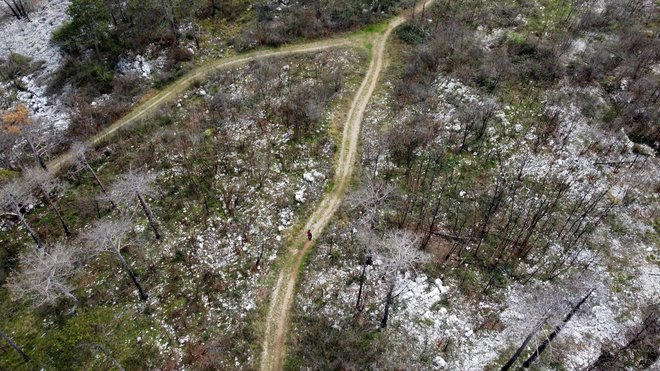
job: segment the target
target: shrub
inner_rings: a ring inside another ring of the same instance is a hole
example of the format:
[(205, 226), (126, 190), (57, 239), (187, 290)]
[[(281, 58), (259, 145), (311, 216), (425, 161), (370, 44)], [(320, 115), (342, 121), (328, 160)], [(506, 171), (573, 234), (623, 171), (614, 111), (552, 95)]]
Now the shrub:
[(418, 44), (425, 41), (427, 35), (425, 31), (420, 27), (415, 24), (407, 24), (409, 23), (403, 25), (396, 30), (397, 37), (402, 41), (408, 44)]
[(187, 49), (186, 49), (179, 47), (175, 47), (170, 50), (169, 54), (169, 58), (173, 61), (178, 62), (184, 62), (191, 61), (193, 58), (193, 54)]
[(10, 81), (27, 75), (37, 69), (40, 63), (32, 63), (30, 58), (17, 53), (10, 53), (6, 60), (0, 60), (0, 80)]
[(97, 53), (102, 49), (114, 49), (112, 48), (108, 30), (110, 22), (110, 15), (102, 0), (73, 0), (67, 11), (71, 18), (69, 22), (65, 23), (61, 28), (54, 32), (53, 37), (62, 47), (68, 53), (76, 55), (80, 54), (87, 49), (94, 48)]
[(509, 35), (506, 45), (507, 51), (515, 67), (513, 70), (516, 74), (519, 82), (524, 83), (530, 80), (545, 83), (552, 83), (562, 76), (561, 68), (558, 62), (558, 57), (551, 46), (542, 42), (534, 37), (530, 37), (522, 38), (514, 34)]

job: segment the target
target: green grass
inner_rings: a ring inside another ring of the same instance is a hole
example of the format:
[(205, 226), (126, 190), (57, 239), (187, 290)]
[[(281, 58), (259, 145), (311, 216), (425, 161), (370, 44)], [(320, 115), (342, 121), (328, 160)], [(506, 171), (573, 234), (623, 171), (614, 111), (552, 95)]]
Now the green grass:
[(560, 0), (542, 0), (539, 5), (543, 6), (545, 8), (541, 10), (540, 6), (536, 5), (532, 16), (528, 17), (525, 29), (542, 36), (542, 33), (549, 32), (563, 31), (560, 27), (563, 25), (569, 15), (571, 14), (572, 6), (570, 1)]
[(3, 182), (8, 181), (20, 175), (21, 174), (17, 171), (9, 170), (1, 168), (0, 169), (0, 182)]
[[(62, 316), (53, 311), (29, 312), (25, 306), (18, 306), (6, 297), (6, 291), (0, 291), (2, 302), (2, 313), (11, 314), (9, 318), (5, 315), (0, 321), (0, 326), (6, 331), (31, 359), (30, 364), (24, 365), (18, 355), (12, 349), (0, 359), (0, 366), (9, 369), (37, 369), (46, 365), (58, 365), (66, 369), (92, 368), (97, 369), (115, 369), (111, 356), (121, 364), (139, 368), (151, 368), (157, 364), (152, 362), (158, 359), (156, 349), (151, 346), (148, 340), (158, 334), (149, 329), (155, 326), (148, 318), (135, 311), (126, 308), (119, 312), (117, 307), (105, 306), (81, 307), (75, 316)], [(121, 335), (122, 341), (117, 341), (117, 335)], [(138, 336), (144, 340), (138, 342)], [(45, 315), (44, 321), (40, 318)]]
[(359, 32), (367, 34), (377, 34), (385, 32), (389, 25), (390, 21), (386, 20), (378, 23), (368, 25), (365, 27), (360, 31)]

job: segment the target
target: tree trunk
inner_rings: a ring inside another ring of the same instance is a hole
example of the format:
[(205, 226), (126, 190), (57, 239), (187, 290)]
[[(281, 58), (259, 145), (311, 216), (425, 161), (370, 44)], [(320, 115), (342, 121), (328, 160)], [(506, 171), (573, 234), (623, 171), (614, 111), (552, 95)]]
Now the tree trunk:
[(25, 18), (29, 21), (31, 21), (28, 14), (24, 4), (22, 0), (18, 0), (18, 2), (17, 2), (14, 0), (12, 0), (14, 4), (19, 10), (19, 11), (22, 15)]
[(259, 267), (261, 260), (262, 260), (265, 248), (265, 243), (262, 243), (259, 255), (255, 263), (254, 268), (255, 271), (259, 269)]
[(43, 158), (38, 152), (35, 146), (34, 147), (34, 142), (30, 139), (26, 137), (25, 138), (38, 164), (43, 170), (48, 171), (47, 166)]
[(589, 291), (582, 299), (581, 301), (576, 304), (560, 324), (556, 326), (552, 333), (550, 334), (536, 350), (523, 364), (523, 368), (529, 368), (532, 363), (536, 360), (559, 333), (564, 325), (570, 321), (572, 317), (586, 301), (591, 295), (595, 289), (595, 288)]
[(440, 208), (440, 204), (442, 195), (442, 189), (436, 200), (436, 204), (434, 208), (433, 215), (429, 224), (426, 236), (423, 242), (420, 247), (421, 250), (425, 251), (428, 244), (434, 231), (436, 222)]
[(38, 235), (30, 226), (22, 215), (20, 215), (20, 219), (25, 228), (29, 231), (28, 232), (38, 246), (39, 248), (43, 248), (44, 244), (40, 237)]
[(363, 288), (366, 278), (367, 259), (366, 255), (363, 262), (363, 264), (360, 279), (360, 284), (357, 299), (356, 308), (359, 313), (363, 310), (364, 306), (362, 302), (362, 298)]
[(39, 248), (43, 248), (44, 247), (44, 243), (43, 242), (39, 236), (31, 227), (28, 223), (20, 209), (20, 206), (14, 202), (13, 205), (14, 206), (14, 210), (19, 219), (22, 224), (26, 229)]
[(138, 290), (140, 299), (144, 301), (147, 300), (148, 296), (144, 291), (136, 276), (128, 265), (120, 251), (118, 246), (115, 246), (113, 243), (113, 246), (117, 255), (120, 260), (123, 267), (129, 275), (132, 281)]
[(142, 195), (138, 193), (137, 196), (144, 211), (148, 219), (149, 223), (155, 234), (156, 240), (160, 240), (161, 236), (157, 228), (153, 219), (153, 215), (151, 210), (145, 201)]
[(415, 20), (415, 9), (417, 4), (417, 0), (414, 0), (413, 3), (412, 12), (412, 16), (411, 16), (413, 23)]
[(174, 12), (174, 8), (172, 0), (167, 0), (167, 5), (165, 0), (161, 0), (161, 4), (166, 14), (167, 20), (170, 25), (171, 30), (176, 44), (178, 44), (179, 37), (177, 28), (177, 23), (176, 18)]
[(61, 286), (63, 285), (58, 285), (58, 289), (67, 297), (71, 299), (74, 303), (74, 304), (73, 308), (68, 313), (72, 315), (75, 314), (80, 302), (79, 302), (78, 298), (70, 291), (66, 289), (68, 288)]
[(19, 20), (24, 18), (28, 20), (29, 21), (31, 21), (23, 3), (21, 0), (15, 1), (17, 0), (12, 0), (13, 7), (7, 0), (4, 0), (4, 3), (8, 6), (15, 18), (19, 19)]
[(527, 346), (528, 344), (536, 334), (547, 321), (549, 317), (546, 316), (540, 320), (532, 329), (532, 330), (529, 334), (524, 340), (520, 347), (519, 347), (515, 353), (501, 369), (500, 371), (505, 371), (509, 370)]
[(212, 15), (211, 13), (212, 18), (215, 18), (216, 14), (216, 11), (221, 11), (221, 8), (215, 3), (218, 1), (214, 0), (210, 0), (211, 5), (211, 9)]
[(477, 245), (473, 254), (476, 259), (478, 257), (478, 253), (482, 244), (487, 233), (487, 229), (492, 215), (496, 212), (499, 207), (500, 201), (501, 200), (500, 193), (500, 177), (497, 178), (493, 196), (489, 203), (485, 218), (481, 227), (479, 234), (479, 240)]
[(63, 217), (59, 208), (50, 198), (47, 192), (43, 189), (41, 189), (42, 193), (46, 199), (50, 207), (55, 213), (59, 220), (62, 226), (66, 236), (68, 237), (72, 236), (68, 226)]
[(97, 56), (98, 57), (100, 57), (99, 39), (97, 34), (97, 30), (95, 21), (90, 17), (88, 17), (87, 20), (88, 27), (93, 38), (94, 49)]
[(29, 363), (30, 359), (12, 340), (12, 339), (7, 336), (4, 332), (0, 331), (0, 337), (2, 337), (15, 351), (19, 353), (20, 357), (21, 356), (25, 363)]
[(4, 2), (11, 11), (13, 15), (15, 18), (20, 20), (21, 19), (21, 15), (19, 14), (17, 9), (15, 9), (12, 5), (7, 2), (7, 0), (4, 0)]
[(112, 24), (115, 26), (117, 25), (117, 21), (114, 13), (113, 8), (109, 0), (105, 0), (103, 1), (106, 8), (106, 9), (110, 15), (112, 20)]
[(395, 286), (395, 280), (393, 279), (389, 287), (386, 299), (383, 317), (381, 321), (380, 327), (381, 331), (382, 329), (386, 328), (388, 320), (390, 307), (393, 301), (393, 293)]
[(86, 159), (83, 159), (84, 163), (87, 168), (92, 174), (97, 184), (101, 189), (103, 193), (108, 199), (112, 207), (112, 209), (116, 209), (116, 205), (113, 200), (109, 197), (106, 189), (98, 177), (96, 173), (87, 161)]

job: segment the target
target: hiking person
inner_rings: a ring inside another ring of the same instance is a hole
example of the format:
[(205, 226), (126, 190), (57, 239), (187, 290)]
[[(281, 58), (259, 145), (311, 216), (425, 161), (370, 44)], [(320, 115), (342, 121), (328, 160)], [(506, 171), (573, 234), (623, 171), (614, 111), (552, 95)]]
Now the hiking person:
[(312, 239), (312, 233), (310, 229), (308, 229), (307, 232), (307, 237), (310, 242)]

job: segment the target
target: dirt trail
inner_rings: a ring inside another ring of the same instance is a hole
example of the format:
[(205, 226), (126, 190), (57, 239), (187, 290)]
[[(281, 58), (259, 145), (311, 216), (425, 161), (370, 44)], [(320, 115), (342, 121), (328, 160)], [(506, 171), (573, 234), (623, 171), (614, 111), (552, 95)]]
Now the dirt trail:
[[(118, 131), (135, 123), (166, 103), (170, 102), (179, 94), (185, 91), (195, 82), (206, 78), (211, 72), (225, 68), (235, 67), (257, 59), (271, 57), (318, 52), (327, 49), (350, 45), (354, 43), (359, 36), (352, 35), (348, 37), (340, 38), (331, 38), (309, 43), (287, 46), (276, 49), (257, 51), (219, 60), (215, 62), (197, 67), (152, 97), (137, 106), (129, 113), (95, 136), (88, 140), (89, 145), (96, 145), (108, 139)], [(48, 167), (54, 169), (60, 169), (69, 163), (73, 156), (71, 152), (66, 152), (48, 163)]]
[[(306, 241), (300, 250), (300, 244), (294, 242), (290, 250), (290, 255), (283, 265), (272, 293), (269, 311), (267, 316), (260, 365), (262, 371), (282, 369), (285, 352), (285, 345), (291, 308), (293, 301), (298, 274), (304, 257), (338, 208), (342, 200), (353, 171), (362, 120), (367, 106), (376, 87), (383, 65), (385, 45), (392, 31), (406, 20), (404, 16), (400, 16), (390, 21), (385, 31), (374, 39), (371, 51), (371, 61), (366, 75), (352, 103), (344, 125), (342, 140), (334, 178), (334, 189), (326, 195), (307, 222), (303, 230), (311, 229), (314, 237), (312, 241)], [(433, 0), (428, 0), (417, 7), (416, 12), (424, 6), (428, 6)]]
[[(385, 44), (392, 31), (406, 19), (403, 15), (390, 20), (385, 31), (373, 38), (369, 68), (351, 104), (343, 130), (342, 140), (334, 180), (334, 189), (326, 195), (307, 222), (303, 230), (311, 229), (315, 238), (303, 244), (295, 243), (290, 249), (290, 254), (279, 274), (277, 281), (272, 293), (267, 319), (260, 365), (261, 370), (282, 370), (286, 333), (299, 269), (306, 254), (338, 208), (340, 204), (353, 171), (362, 119), (367, 106), (374, 91), (383, 66)], [(368, 34), (358, 33), (275, 49), (257, 51), (219, 60), (196, 68), (152, 97), (141, 103), (128, 114), (95, 136), (88, 140), (88, 144), (95, 145), (109, 139), (120, 130), (138, 122), (160, 107), (171, 101), (197, 81), (204, 79), (212, 72), (220, 69), (234, 67), (261, 58), (311, 53), (342, 46), (349, 46), (370, 36)], [(61, 169), (73, 160), (73, 153), (67, 152), (47, 163), (50, 169)], [(433, 0), (418, 4), (417, 11), (430, 4)]]

